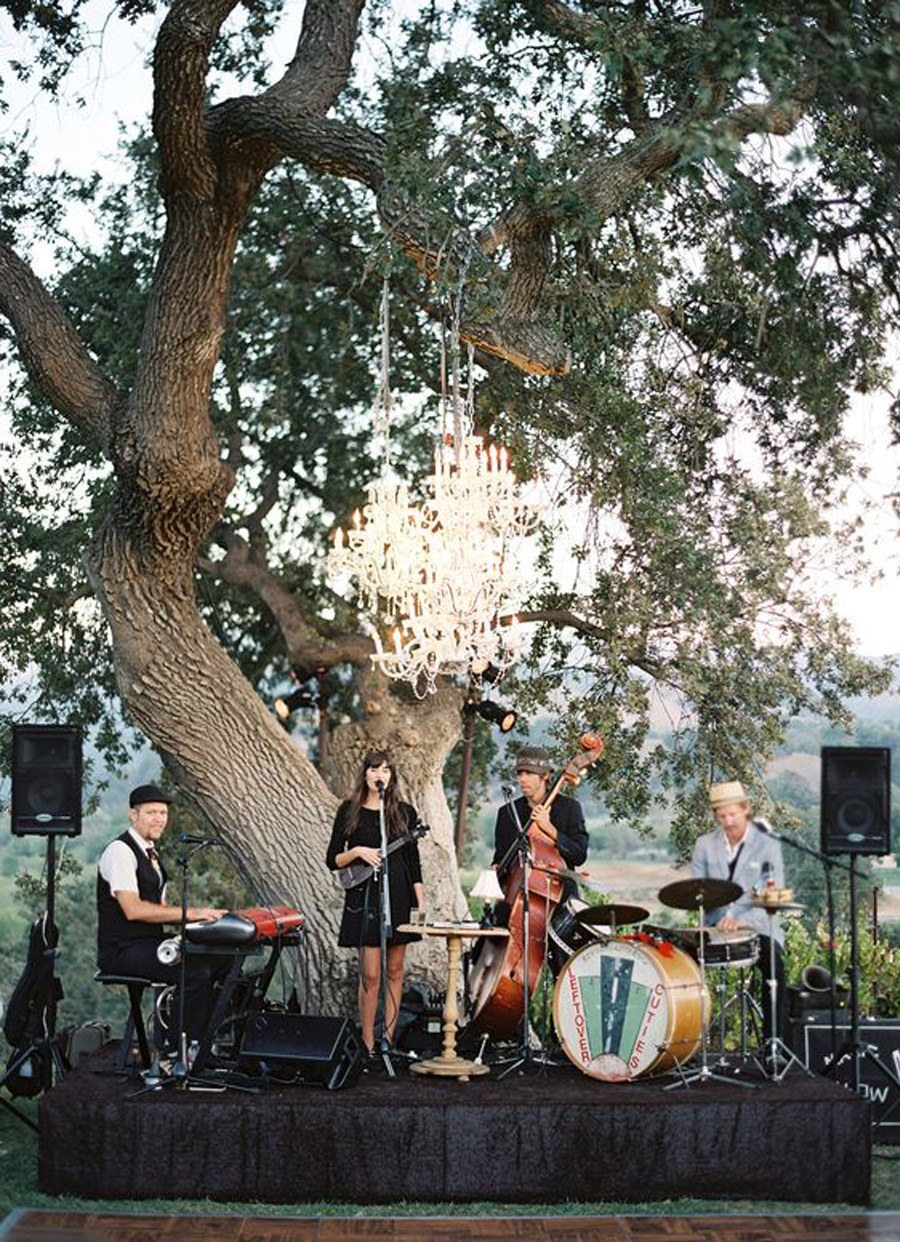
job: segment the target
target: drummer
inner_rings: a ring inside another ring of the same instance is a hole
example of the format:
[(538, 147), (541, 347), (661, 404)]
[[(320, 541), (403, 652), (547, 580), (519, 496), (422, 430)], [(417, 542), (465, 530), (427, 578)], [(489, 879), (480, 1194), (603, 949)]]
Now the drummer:
[[(718, 827), (700, 836), (694, 844), (691, 866), (693, 877), (733, 881), (743, 890), (742, 895), (727, 906), (705, 912), (705, 924), (726, 933), (753, 932), (759, 936), (759, 952), (756, 965), (763, 978), (763, 1017), (766, 1039), (773, 1033), (769, 982), (770, 974), (769, 918), (765, 910), (751, 904), (753, 891), (764, 889), (770, 878), (778, 889), (784, 887), (784, 871), (780, 842), (755, 824), (751, 817), (750, 802), (740, 781), (728, 781), (711, 785), (709, 792), (710, 805)], [(785, 981), (782, 928), (773, 921), (775, 945), (776, 1015), (774, 1035), (783, 1038), (785, 1014)]]
[[(516, 769), (521, 795), (518, 799), (504, 803), (499, 809), (495, 823), (493, 866), (499, 870), (502, 885), (504, 872), (515, 860), (519, 824), (524, 828), (530, 817), (529, 837), (538, 837), (556, 848), (568, 869), (576, 868), (585, 862), (589, 840), (581, 806), (575, 799), (558, 794), (548, 809), (542, 804), (547, 800), (553, 768), (549, 754), (543, 747), (530, 745), (522, 748), (517, 756)], [(573, 879), (563, 878), (561, 900), (565, 901), (576, 893), (577, 887)], [(507, 921), (508, 906), (504, 912), (504, 903), (498, 903), (498, 921)]]

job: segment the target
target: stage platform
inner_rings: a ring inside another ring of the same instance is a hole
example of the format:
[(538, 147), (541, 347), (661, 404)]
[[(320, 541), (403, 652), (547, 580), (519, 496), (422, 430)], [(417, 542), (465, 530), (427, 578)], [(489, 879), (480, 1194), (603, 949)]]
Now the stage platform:
[(757, 1090), (711, 1081), (685, 1089), (664, 1091), (668, 1078), (621, 1085), (597, 1082), (569, 1066), (498, 1079), (495, 1074), (467, 1082), (415, 1077), (401, 1067), (393, 1080), (379, 1071), (338, 1092), (315, 1086), (272, 1087), (260, 1093), (188, 1091), (171, 1086), (129, 1099), (137, 1084), (110, 1074), (114, 1053), (111, 1046), (85, 1061), (41, 1100), (39, 1111), (39, 1189), (46, 1193), (110, 1199), (181, 1198), (274, 1203), (507, 1202), (511, 1203), (642, 1202), (686, 1196), (863, 1205), (869, 1202), (871, 1171), (871, 1115), (869, 1103), (831, 1081), (793, 1071), (779, 1084), (760, 1080)]

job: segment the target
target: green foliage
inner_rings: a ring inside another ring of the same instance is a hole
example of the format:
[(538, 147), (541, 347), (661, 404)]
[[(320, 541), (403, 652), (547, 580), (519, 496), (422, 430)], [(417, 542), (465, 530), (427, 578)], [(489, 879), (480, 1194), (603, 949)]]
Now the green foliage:
[[(881, 928), (876, 936), (864, 914), (858, 923), (858, 1003), (861, 1016), (896, 1018), (900, 1013), (900, 939), (895, 928), (893, 936)], [(830, 970), (828, 923), (820, 919), (813, 930), (798, 920), (789, 920), (786, 937), (786, 956), (790, 971), (789, 982), (798, 983), (805, 967), (813, 964)], [(852, 958), (849, 928), (845, 920), (836, 926), (834, 949), (835, 977), (846, 986), (849, 979), (848, 971)]]
[[(628, 3), (566, 11), (527, 0), (461, 1), (410, 9), (371, 6), (371, 61), (359, 70), (335, 111), (384, 135), (389, 183), (427, 220), (430, 248), (448, 247), (444, 269), (431, 287), (382, 232), (369, 196), (348, 181), (283, 162), (264, 183), (241, 237), (210, 412), (238, 482), (198, 569), (199, 603), (224, 647), (265, 694), (287, 673), (283, 636), (264, 603), (215, 571), (231, 534), (246, 536), (254, 557), (292, 593), (313, 633), (326, 636), (358, 625), (351, 601), (335, 601), (324, 579), (325, 534), (359, 505), (381, 462), (371, 426), (379, 369), (378, 317), (384, 276), (390, 280), (395, 453), (397, 472), (415, 484), (424, 475), (435, 432), (440, 360), (437, 324), (452, 321), (452, 300), (463, 282), (463, 321), (493, 318), (504, 305), (508, 261), (449, 240), (459, 228), (490, 233), (518, 209), (546, 234), (548, 262), (530, 318), (565, 343), (573, 363), (565, 378), (529, 376), (484, 357), (476, 409), (477, 428), (509, 445), (520, 474), (547, 477), (555, 495), (549, 530), (533, 552), (531, 606), (545, 616), (514, 691), (523, 714), (554, 713), (550, 742), (567, 754), (588, 726), (605, 736), (606, 756), (589, 778), (614, 820), (645, 829), (671, 805), (675, 846), (684, 855), (705, 812), (704, 785), (712, 775), (738, 776), (755, 786), (793, 718), (817, 714), (839, 729), (848, 726), (847, 699), (886, 688), (891, 670), (854, 656), (849, 629), (811, 588), (806, 571), (826, 542), (832, 567), (852, 581), (867, 569), (857, 530), (835, 524), (832, 510), (859, 469), (843, 425), (853, 397), (885, 385), (888, 341), (898, 322), (896, 84), (900, 77), (896, 3), (755, 2), (723, 8)], [(18, 380), (10, 397), (15, 441), (5, 448), (0, 523), (5, 559), (0, 672), (13, 711), (101, 724), (103, 743), (122, 759), (107, 631), (88, 595), (79, 553), (109, 502), (110, 470), (98, 453)], [(127, 185), (32, 178), (14, 143), (0, 181), (0, 226), (9, 241), (43, 231), (58, 238), (56, 294), (105, 372), (127, 393), (134, 372), (163, 223), (152, 138), (142, 132), (129, 141)], [(267, 76), (262, 50), (280, 6), (256, 2), (215, 49), (211, 94), (234, 72), (249, 91)], [(79, 48), (78, 4), (54, 17), (18, 5), (13, 18), (58, 70)], [(67, 244), (61, 224), (68, 200), (89, 203), (106, 237), (93, 251)], [(772, 114), (796, 108), (796, 123), (745, 121), (767, 96)], [(651, 149), (669, 152), (656, 169), (632, 173)], [(38, 466), (28, 474), (13, 465), (23, 445)], [(665, 741), (653, 731), (660, 710), (675, 726)], [(129, 21), (153, 6), (119, 6)]]

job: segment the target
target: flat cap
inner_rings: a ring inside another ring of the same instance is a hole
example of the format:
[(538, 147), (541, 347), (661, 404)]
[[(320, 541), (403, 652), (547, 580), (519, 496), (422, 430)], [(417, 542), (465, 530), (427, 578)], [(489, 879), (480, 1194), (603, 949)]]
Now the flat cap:
[(519, 751), (516, 761), (516, 772), (525, 771), (540, 775), (549, 775), (552, 771), (552, 764), (549, 754), (543, 747), (535, 746), (526, 746)]

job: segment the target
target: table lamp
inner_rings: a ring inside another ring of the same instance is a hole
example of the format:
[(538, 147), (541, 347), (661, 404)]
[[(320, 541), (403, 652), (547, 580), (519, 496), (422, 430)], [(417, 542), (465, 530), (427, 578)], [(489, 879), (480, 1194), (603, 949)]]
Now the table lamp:
[(494, 869), (490, 868), (481, 871), (474, 886), (470, 891), (471, 896), (482, 899), (484, 903), (481, 921), (481, 927), (493, 927), (495, 923), (495, 913), (491, 902), (502, 901), (505, 897)]

